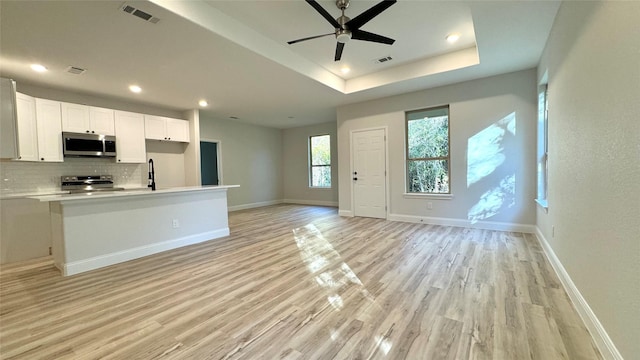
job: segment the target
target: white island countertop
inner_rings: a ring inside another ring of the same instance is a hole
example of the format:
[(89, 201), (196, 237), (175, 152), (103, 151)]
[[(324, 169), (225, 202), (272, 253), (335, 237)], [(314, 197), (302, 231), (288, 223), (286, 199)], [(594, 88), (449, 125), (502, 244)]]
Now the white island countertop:
[(206, 186), (195, 186), (185, 187), (161, 188), (154, 191), (148, 188), (131, 189), (127, 189), (119, 191), (107, 191), (87, 193), (58, 194), (39, 196), (31, 196), (27, 198), (38, 200), (42, 202), (61, 202), (81, 200), (87, 200), (108, 199), (121, 197), (144, 196), (151, 196), (165, 194), (183, 193), (188, 192), (207, 191), (226, 190), (230, 188), (236, 188), (240, 185), (210, 185)]

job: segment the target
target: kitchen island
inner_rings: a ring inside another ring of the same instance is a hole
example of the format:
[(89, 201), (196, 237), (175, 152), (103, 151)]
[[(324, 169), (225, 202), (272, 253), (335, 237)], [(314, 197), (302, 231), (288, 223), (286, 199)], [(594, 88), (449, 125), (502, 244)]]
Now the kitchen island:
[(55, 265), (59, 268), (64, 276), (72, 275), (177, 248), (229, 235), (227, 201), (227, 190), (240, 185), (228, 185), (224, 186), (201, 186), (151, 190), (131, 190), (83, 194), (68, 194), (32, 197), (42, 202), (49, 202), (52, 236), (52, 253)]

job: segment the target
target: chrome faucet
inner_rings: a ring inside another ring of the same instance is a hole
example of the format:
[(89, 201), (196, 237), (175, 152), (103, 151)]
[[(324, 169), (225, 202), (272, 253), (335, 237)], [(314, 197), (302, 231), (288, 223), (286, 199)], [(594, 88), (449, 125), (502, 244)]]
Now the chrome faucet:
[(156, 191), (155, 176), (153, 159), (149, 159), (149, 164), (148, 183), (148, 187), (150, 187), (152, 191)]

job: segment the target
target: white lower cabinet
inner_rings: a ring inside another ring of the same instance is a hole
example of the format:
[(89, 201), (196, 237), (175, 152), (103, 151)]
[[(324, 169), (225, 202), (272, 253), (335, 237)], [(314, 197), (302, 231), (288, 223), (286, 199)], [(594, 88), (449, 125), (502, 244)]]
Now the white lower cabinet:
[(120, 111), (115, 111), (115, 125), (116, 143), (117, 163), (146, 163), (145, 127), (144, 116), (143, 114)]

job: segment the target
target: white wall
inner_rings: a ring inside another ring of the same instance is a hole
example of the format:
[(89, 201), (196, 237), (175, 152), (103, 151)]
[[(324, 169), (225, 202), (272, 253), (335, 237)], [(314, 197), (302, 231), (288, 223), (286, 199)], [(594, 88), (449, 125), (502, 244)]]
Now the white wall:
[(282, 134), (280, 129), (270, 128), (228, 120), (208, 119), (207, 114), (200, 112), (200, 138), (220, 140), (220, 149), (222, 156), (222, 165), (223, 181), (225, 185), (240, 185), (240, 188), (228, 190), (228, 205), (233, 208), (279, 202), (283, 199), (282, 165)]
[[(156, 187), (160, 188), (181, 187), (186, 186), (185, 173), (185, 158), (184, 154), (187, 143), (167, 142), (155, 140), (146, 140), (147, 161), (153, 159), (154, 164)], [(148, 166), (144, 166), (145, 179), (148, 179)]]
[(539, 209), (537, 213), (537, 225), (578, 289), (625, 359), (636, 359), (640, 353), (640, 187), (640, 28), (640, 2), (563, 2), (558, 14), (539, 67), (539, 75), (548, 70), (549, 130), (549, 214)]
[[(337, 138), (337, 129), (336, 122), (329, 122), (320, 124), (286, 129), (282, 130), (283, 136), (283, 170), (284, 198), (285, 202), (313, 204), (333, 206), (337, 206), (338, 202), (338, 178), (337, 171), (338, 167)], [(308, 161), (309, 153), (308, 142), (310, 136), (319, 135), (323, 135), (328, 133), (331, 138), (332, 177), (331, 175), (332, 188), (328, 189), (309, 188), (309, 166)]]
[(163, 108), (157, 106), (144, 104), (136, 102), (135, 95), (131, 93), (131, 99), (124, 98), (114, 98), (106, 97), (102, 95), (98, 96), (85, 93), (79, 93), (56, 88), (50, 88), (40, 85), (22, 82), (16, 83), (17, 91), (35, 97), (60, 101), (114, 109), (153, 115), (184, 119), (184, 114), (180, 111)]
[[(350, 134), (352, 130), (384, 126), (388, 127), (388, 151), (390, 198), (389, 209), (390, 217), (413, 221), (428, 217), (427, 222), (444, 220), (457, 224), (472, 224), (482, 227), (531, 230), (535, 221), (535, 209), (533, 202), (535, 193), (536, 86), (536, 71), (532, 69), (453, 85), (338, 107), (339, 208), (342, 214), (351, 213), (351, 188), (350, 165), (351, 161)], [(431, 107), (450, 104), (451, 187), (453, 200), (405, 198), (405, 111)], [(432, 211), (427, 209), (427, 201), (434, 203)], [(514, 179), (515, 185), (512, 191), (508, 183)], [(473, 147), (480, 151), (472, 152)]]

